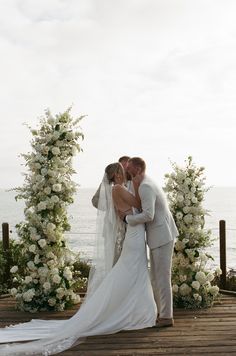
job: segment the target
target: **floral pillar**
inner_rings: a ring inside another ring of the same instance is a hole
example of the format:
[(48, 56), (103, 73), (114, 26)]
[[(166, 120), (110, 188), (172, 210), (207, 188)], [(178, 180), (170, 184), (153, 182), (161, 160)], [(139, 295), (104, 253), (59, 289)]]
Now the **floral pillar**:
[(205, 216), (207, 212), (202, 205), (204, 198), (204, 194), (207, 190), (205, 187), (204, 167), (197, 168), (192, 161), (192, 157), (188, 157), (185, 167), (182, 168), (173, 163), (173, 173), (165, 175), (166, 181), (165, 189), (170, 203), (170, 208), (175, 220), (179, 232), (179, 236), (175, 244), (173, 260), (172, 277), (174, 305), (180, 307), (192, 308), (207, 307), (211, 305), (218, 294), (219, 290), (218, 286), (213, 283), (215, 275), (222, 273), (218, 267), (214, 273), (207, 269), (207, 260), (213, 259), (210, 255), (205, 253), (205, 248), (211, 246), (211, 231), (204, 229)]
[(25, 213), (25, 221), (17, 225), (18, 234), (22, 248), (22, 257), (25, 262), (24, 266), (14, 266), (10, 272), (15, 273), (16, 288), (12, 288), (12, 294), (15, 296), (20, 309), (33, 312), (41, 310), (62, 310), (66, 307), (79, 301), (79, 296), (74, 293), (73, 288), (74, 284), (73, 255), (67, 246), (63, 233), (71, 228), (68, 222), (66, 206), (73, 202), (73, 195), (76, 190), (76, 184), (70, 179), (73, 173), (72, 162), (72, 157), (81, 150), (78, 141), (84, 137), (78, 126), (81, 118), (74, 120), (70, 114), (70, 108), (67, 111), (54, 117), (47, 111), (42, 119), (38, 130), (31, 130), (33, 137), (31, 144), (33, 152), (23, 155), (29, 172), (25, 175), (25, 182), (22, 188), (17, 188), (18, 194), (16, 199), (24, 199), (26, 204)]

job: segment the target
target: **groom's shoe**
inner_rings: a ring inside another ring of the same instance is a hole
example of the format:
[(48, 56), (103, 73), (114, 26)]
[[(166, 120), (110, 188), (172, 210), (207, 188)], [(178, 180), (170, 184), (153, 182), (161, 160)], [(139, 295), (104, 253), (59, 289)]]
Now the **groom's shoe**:
[(157, 328), (168, 327), (172, 327), (174, 326), (174, 322), (173, 318), (158, 318), (155, 326)]

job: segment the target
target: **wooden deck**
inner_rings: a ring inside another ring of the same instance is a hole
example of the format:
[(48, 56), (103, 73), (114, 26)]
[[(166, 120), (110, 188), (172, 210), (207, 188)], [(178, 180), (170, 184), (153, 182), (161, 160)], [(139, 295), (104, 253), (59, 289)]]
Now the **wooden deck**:
[[(174, 312), (175, 326), (171, 328), (166, 328), (160, 329), (150, 328), (137, 331), (127, 331), (111, 335), (91, 337), (87, 338), (86, 342), (60, 354), (66, 356), (102, 356), (161, 355), (225, 355), (236, 355), (236, 296), (221, 295), (221, 301), (216, 303), (211, 309), (197, 311), (177, 309)], [(32, 314), (15, 311), (14, 306), (14, 301), (10, 298), (0, 299), (0, 327), (16, 323), (30, 320), (31, 318), (52, 319), (52, 318), (65, 319), (75, 314), (76, 308), (65, 312), (59, 312)]]

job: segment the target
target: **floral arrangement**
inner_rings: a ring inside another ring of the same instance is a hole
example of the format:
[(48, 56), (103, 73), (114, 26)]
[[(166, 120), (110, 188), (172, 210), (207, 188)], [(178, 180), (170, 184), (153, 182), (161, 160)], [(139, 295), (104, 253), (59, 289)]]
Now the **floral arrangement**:
[(73, 119), (70, 113), (70, 109), (53, 117), (48, 109), (40, 121), (40, 128), (36, 130), (30, 128), (33, 138), (31, 142), (32, 152), (22, 155), (26, 161), (25, 165), (28, 169), (23, 187), (16, 188), (17, 194), (16, 199), (24, 199), (26, 206), (24, 211), (26, 220), (16, 226), (18, 234), (20, 238), (18, 242), (21, 246), (22, 257), (25, 262), (24, 267), (15, 265), (11, 268), (11, 272), (14, 276), (16, 287), (11, 289), (11, 294), (16, 298), (18, 309), (33, 312), (44, 310), (63, 310), (67, 307), (80, 301), (80, 297), (74, 292), (74, 288), (84, 284), (79, 272), (74, 270), (73, 265), (76, 257), (68, 247), (63, 233), (70, 230), (67, 215), (67, 205), (73, 203), (73, 195), (76, 190), (76, 184), (70, 179), (74, 172), (72, 165), (72, 158), (76, 153), (81, 151), (79, 140), (84, 138), (79, 126), (81, 118)]
[(219, 267), (213, 273), (207, 269), (207, 261), (213, 257), (203, 251), (212, 244), (211, 230), (204, 230), (205, 216), (209, 212), (203, 208), (202, 203), (204, 199), (204, 193), (209, 189), (205, 187), (204, 167), (197, 168), (192, 160), (192, 157), (188, 157), (185, 167), (182, 168), (172, 163), (173, 173), (165, 175), (166, 182), (165, 189), (170, 205), (170, 209), (175, 220), (179, 233), (174, 249), (172, 273), (172, 284), (174, 304), (177, 307), (194, 308), (209, 307), (217, 297), (219, 292), (218, 286), (214, 284), (214, 278), (222, 272)]

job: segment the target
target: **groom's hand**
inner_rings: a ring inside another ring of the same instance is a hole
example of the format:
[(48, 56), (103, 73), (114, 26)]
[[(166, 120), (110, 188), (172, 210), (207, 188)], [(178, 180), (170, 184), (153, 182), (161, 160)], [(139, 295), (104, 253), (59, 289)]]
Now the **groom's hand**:
[(119, 210), (117, 211), (118, 213), (118, 215), (123, 222), (124, 220), (124, 219), (127, 214), (126, 213)]

